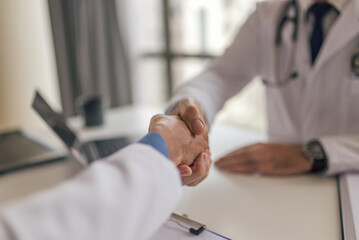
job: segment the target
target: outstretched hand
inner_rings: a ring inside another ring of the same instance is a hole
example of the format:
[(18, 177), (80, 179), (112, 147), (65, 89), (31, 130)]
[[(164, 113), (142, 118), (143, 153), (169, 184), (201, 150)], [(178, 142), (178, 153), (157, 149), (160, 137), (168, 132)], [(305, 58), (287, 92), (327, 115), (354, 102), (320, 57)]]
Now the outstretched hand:
[[(191, 98), (187, 98), (178, 103), (177, 107), (170, 113), (173, 115), (179, 116), (186, 124), (188, 128), (195, 137), (202, 136), (207, 141), (208, 146), (208, 128), (201, 105), (195, 100)], [(210, 151), (208, 150), (202, 152), (195, 160), (191, 166), (183, 165), (179, 165), (178, 168), (181, 173), (182, 179), (183, 184), (189, 186), (195, 186), (207, 177), (208, 175), (211, 163), (212, 163)]]
[(183, 120), (187, 125), (191, 132), (195, 135), (199, 135), (203, 134), (208, 136), (208, 128), (205, 120), (203, 111), (201, 105), (195, 100), (191, 98), (187, 98), (179, 102), (175, 109), (171, 112), (172, 115), (176, 115), (182, 118)]
[(176, 166), (179, 166), (179, 170), (182, 176), (188, 176), (192, 175), (193, 169), (197, 169), (196, 165), (197, 166), (200, 158), (201, 153), (209, 153), (209, 148), (207, 139), (202, 135), (192, 135), (185, 122), (178, 116), (159, 115), (155, 115), (151, 120), (149, 128), (149, 132), (155, 132), (162, 136), (166, 143), (167, 143), (169, 155), (170, 160), (172, 160)]

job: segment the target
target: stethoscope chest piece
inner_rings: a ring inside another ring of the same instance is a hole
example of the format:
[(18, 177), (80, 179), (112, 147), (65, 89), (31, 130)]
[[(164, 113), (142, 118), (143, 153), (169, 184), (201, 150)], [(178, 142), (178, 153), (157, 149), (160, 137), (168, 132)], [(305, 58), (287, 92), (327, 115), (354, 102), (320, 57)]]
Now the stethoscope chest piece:
[(351, 69), (353, 74), (357, 77), (359, 77), (359, 51), (357, 52), (352, 56), (351, 63)]

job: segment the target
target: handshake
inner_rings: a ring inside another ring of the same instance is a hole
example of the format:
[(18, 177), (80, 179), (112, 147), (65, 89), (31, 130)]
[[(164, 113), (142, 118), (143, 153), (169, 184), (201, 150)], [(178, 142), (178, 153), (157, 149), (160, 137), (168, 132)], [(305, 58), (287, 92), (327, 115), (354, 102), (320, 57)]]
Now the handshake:
[(159, 134), (165, 141), (167, 143), (170, 160), (176, 165), (181, 175), (183, 184), (189, 186), (195, 186), (208, 176), (211, 163), (211, 154), (209, 150), (208, 137), (208, 128), (204, 119), (203, 110), (197, 102), (191, 99), (187, 99), (180, 102), (176, 108), (172, 111), (171, 115), (155, 115), (151, 120), (149, 128), (149, 132), (154, 132)]

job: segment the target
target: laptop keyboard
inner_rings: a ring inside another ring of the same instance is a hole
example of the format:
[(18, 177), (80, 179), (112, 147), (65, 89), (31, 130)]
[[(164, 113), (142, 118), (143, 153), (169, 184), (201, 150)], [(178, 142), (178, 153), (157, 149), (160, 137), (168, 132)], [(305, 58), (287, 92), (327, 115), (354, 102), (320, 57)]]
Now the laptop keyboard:
[(110, 155), (122, 148), (128, 145), (134, 141), (129, 138), (123, 137), (119, 138), (107, 139), (101, 140), (97, 140), (93, 142), (96, 148), (99, 155), (99, 158), (102, 158)]

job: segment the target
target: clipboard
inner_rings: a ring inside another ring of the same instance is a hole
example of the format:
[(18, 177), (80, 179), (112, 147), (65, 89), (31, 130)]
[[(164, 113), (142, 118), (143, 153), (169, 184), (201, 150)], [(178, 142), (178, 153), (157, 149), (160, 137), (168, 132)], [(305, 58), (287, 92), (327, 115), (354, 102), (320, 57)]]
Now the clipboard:
[(359, 173), (347, 173), (339, 176), (339, 184), (340, 199), (339, 197), (341, 208), (341, 218), (343, 239), (352, 239), (359, 240)]
[(173, 213), (170, 217), (162, 226), (150, 240), (166, 240), (170, 239), (183, 240), (214, 240), (231, 240), (231, 239), (206, 228), (205, 224), (203, 224), (191, 219), (186, 215), (182, 215), (178, 213)]

